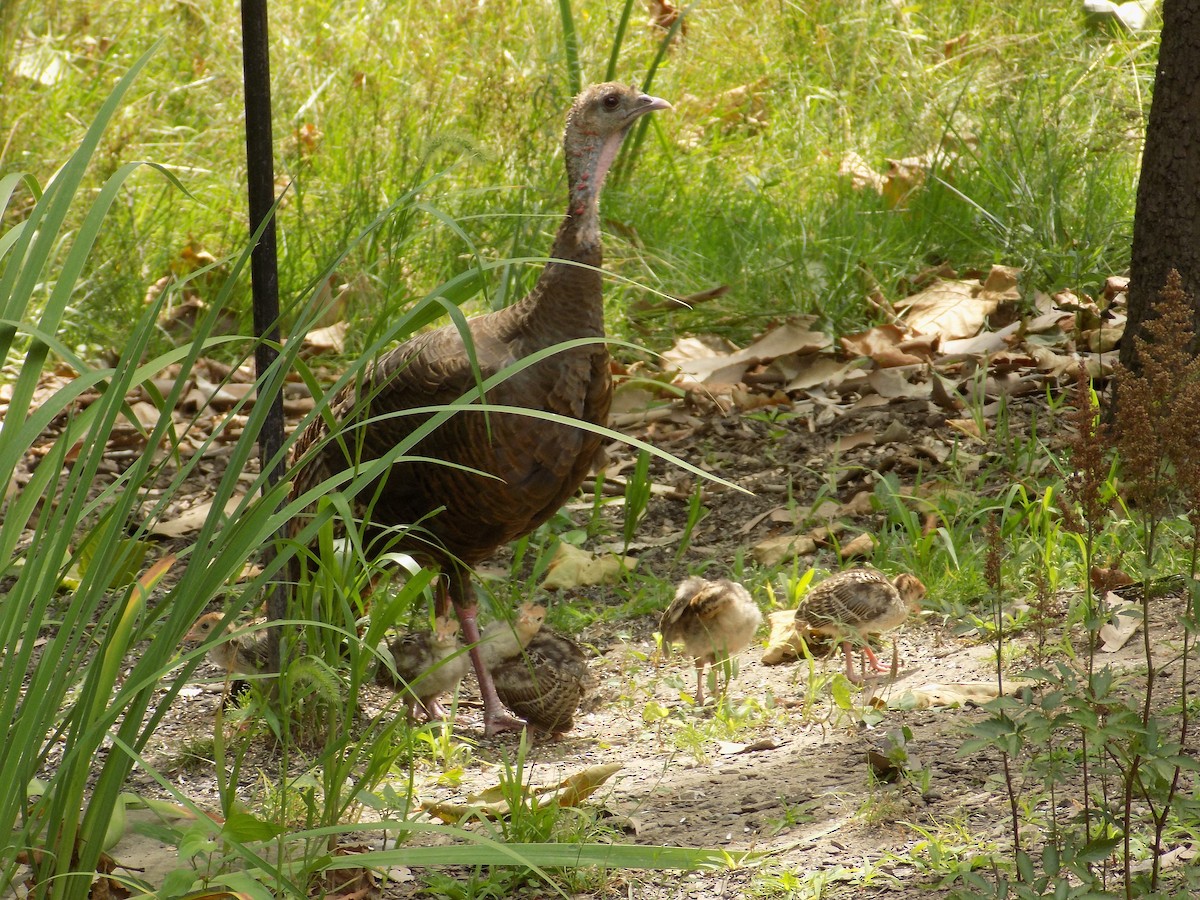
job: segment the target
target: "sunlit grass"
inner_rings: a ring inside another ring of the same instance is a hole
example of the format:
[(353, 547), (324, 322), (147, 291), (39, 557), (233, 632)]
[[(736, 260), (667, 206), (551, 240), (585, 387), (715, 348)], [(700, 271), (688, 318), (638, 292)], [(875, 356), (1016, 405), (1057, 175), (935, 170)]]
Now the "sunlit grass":
[[(910, 7), (856, 2), (757, 6), (695, 4), (685, 39), (676, 43), (655, 75), (653, 89), (677, 106), (648, 130), (631, 175), (606, 193), (608, 267), (658, 290), (680, 296), (724, 282), (733, 288), (720, 302), (657, 319), (638, 337), (660, 346), (680, 330), (725, 330), (744, 337), (777, 316), (812, 311), (845, 328), (870, 317), (861, 300), (872, 279), (891, 292), (900, 278), (933, 261), (965, 268), (1000, 262), (1025, 266), (1036, 288), (1088, 287), (1126, 266), (1136, 168), (1155, 41), (1090, 32), (1082, 19), (1034, 2), (983, 6), (939, 2)], [(277, 171), (289, 188), (279, 215), (284, 299), (299, 296), (332, 258), (391, 201), (430, 173), (446, 171), (421, 198), (461, 224), (466, 240), (419, 208), (350, 253), (337, 270), (354, 287), (344, 312), (359, 323), (376, 322), (476, 259), (537, 256), (548, 247), (564, 195), (559, 137), (570, 90), (558, 8), (509, 1), (465, 6), (421, 3), (300, 4), (271, 20)], [(77, 345), (112, 346), (150, 284), (173, 269), (187, 245), (224, 257), (245, 238), (238, 6), (151, 0), (132, 18), (120, 7), (85, 2), (35, 9), (5, 31), (19, 62), (42, 52), (60, 60), (60, 75), (49, 85), (9, 73), (0, 104), (0, 120), (15, 123), (0, 148), (0, 170), (27, 169), (44, 180), (85, 125), (73, 111), (92, 106), (159, 32), (170, 34), (174, 49), (155, 60), (97, 153), (99, 175), (130, 158), (151, 158), (174, 169), (193, 196), (181, 197), (147, 174), (132, 179), (70, 313)], [(853, 150), (875, 168), (940, 147), (961, 149), (954, 169), (936, 172), (903, 211), (849, 187), (836, 173), (844, 154)], [(604, 77), (623, 5), (577, 2), (571, 6), (584, 82)], [(641, 80), (663, 37), (636, 5), (618, 52), (618, 78)], [(537, 268), (517, 265), (496, 271), (481, 302), (500, 306), (524, 292)], [(610, 320), (619, 333), (635, 290), (614, 282), (609, 289)], [(244, 316), (246, 290), (233, 299)]]

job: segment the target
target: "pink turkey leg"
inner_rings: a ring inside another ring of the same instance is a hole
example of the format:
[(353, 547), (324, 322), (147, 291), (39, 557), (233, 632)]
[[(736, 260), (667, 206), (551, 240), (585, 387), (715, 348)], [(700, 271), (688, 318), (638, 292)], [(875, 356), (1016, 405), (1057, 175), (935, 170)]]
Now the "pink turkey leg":
[(476, 621), (477, 607), (464, 607), (456, 605), (456, 610), (464, 639), (470, 647), (469, 654), (479, 683), (484, 705), (485, 736), (491, 737), (504, 731), (518, 730), (524, 727), (525, 723), (508, 715), (504, 710), (498, 696), (490, 673), (485, 667), (479, 643), (481, 638)]
[(881, 672), (885, 672), (890, 671), (890, 667), (881, 664), (869, 646), (864, 643), (862, 648), (863, 652), (872, 664), (876, 671)]

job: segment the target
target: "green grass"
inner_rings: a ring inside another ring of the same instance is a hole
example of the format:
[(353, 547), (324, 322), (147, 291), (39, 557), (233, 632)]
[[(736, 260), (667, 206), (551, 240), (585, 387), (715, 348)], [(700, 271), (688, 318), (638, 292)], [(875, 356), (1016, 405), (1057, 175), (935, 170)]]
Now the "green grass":
[[(672, 47), (656, 72), (653, 90), (677, 104), (674, 112), (654, 120), (632, 170), (605, 192), (609, 268), (655, 290), (681, 295), (726, 282), (734, 289), (717, 303), (639, 323), (657, 348), (679, 331), (716, 329), (745, 337), (778, 316), (815, 311), (840, 328), (861, 325), (866, 273), (893, 293), (899, 280), (932, 260), (967, 268), (1002, 262), (1027, 267), (1030, 288), (1094, 288), (1102, 276), (1126, 267), (1138, 149), (1155, 49), (1154, 40), (1090, 33), (1072, 6), (1026, 2), (992, 5), (934, 2), (904, 9), (870, 2), (807, 5), (783, 2), (766, 6), (694, 5), (686, 39)], [(280, 212), (281, 284), (285, 300), (298, 298), (389, 203), (432, 174), (441, 175), (420, 193), (425, 205), (396, 214), (338, 263), (338, 277), (355, 285), (348, 304), (360, 352), (377, 332), (373, 324), (477, 260), (544, 254), (564, 203), (559, 134), (571, 91), (559, 10), (509, 1), (482, 5), (301, 3), (271, 21), (277, 171), (291, 185)], [(62, 60), (62, 76), (49, 86), (8, 73), (0, 101), (0, 121), (14, 123), (0, 150), (0, 171), (29, 170), (44, 182), (81, 134), (90, 110), (159, 32), (169, 35), (170, 48), (153, 61), (97, 152), (95, 178), (131, 159), (151, 159), (174, 170), (192, 196), (183, 196), (149, 172), (133, 176), (114, 211), (67, 319), (74, 344), (91, 349), (115, 345), (150, 284), (182, 263), (178, 255), (190, 244), (223, 258), (245, 240), (238, 6), (149, 0), (133, 18), (121, 4), (73, 3), (45, 9), (29, 2), (4, 30), (14, 59), (29, 59), (36, 48)], [(879, 170), (887, 159), (919, 155), (942, 144), (970, 146), (953, 170), (936, 173), (903, 211), (849, 188), (836, 174), (842, 156), (853, 149)], [(584, 82), (605, 76), (622, 5), (576, 2), (572, 17)], [(642, 80), (663, 39), (636, 5), (618, 51), (618, 78)], [(478, 299), (483, 307), (508, 303), (528, 287), (537, 266), (513, 265), (495, 271)], [(625, 308), (642, 289), (612, 281), (608, 302), (614, 331), (626, 332)], [(760, 99), (739, 104), (719, 97), (743, 85)], [(245, 318), (248, 291), (242, 283), (232, 303)]]
[[(190, 290), (235, 312), (248, 332), (237, 4), (148, 0), (134, 18), (123, 6), (81, 2), (43, 7), (27, 0), (0, 11), (0, 123), (1, 206), (0, 348), (16, 389), (8, 425), (0, 429), (0, 483), (86, 383), (112, 388), (74, 420), (0, 523), (0, 575), (12, 579), (0, 619), (10, 649), (0, 661), (10, 734), (0, 778), (0, 816), (18, 843), (44, 847), (68, 861), (81, 837), (80, 871), (91, 870), (126, 776), (139, 757), (201, 651), (176, 666), (180, 635), (296, 506), (276, 514), (275, 495), (246, 503), (232, 528), (212, 520), (177, 564), (179, 579), (163, 597), (136, 585), (146, 524), (163, 515), (197, 462), (185, 462), (162, 494), (148, 488), (172, 469), (147, 455), (97, 497), (87, 495), (126, 391), (176, 361), (187, 371), (201, 352), (245, 358), (253, 342), (243, 337), (172, 351), (144, 297), (165, 273), (189, 274), (184, 248), (214, 255), (213, 271), (160, 297), (168, 307)], [(719, 330), (744, 338), (778, 317), (808, 311), (849, 330), (870, 319), (861, 299), (872, 282), (894, 296), (904, 278), (932, 261), (967, 269), (998, 262), (1025, 267), (1027, 289), (1094, 289), (1103, 276), (1126, 267), (1139, 145), (1156, 45), (1152, 39), (1089, 33), (1070, 5), (938, 3), (899, 9), (889, 3), (696, 5), (687, 33), (655, 70), (653, 90), (677, 105), (654, 121), (609, 186), (605, 200), (611, 330), (659, 349), (685, 331)], [(278, 173), (289, 186), (279, 211), (284, 302), (305, 302), (331, 265), (345, 282), (354, 356), (404, 336), (440, 310), (428, 292), (459, 275), (443, 295), (484, 309), (509, 303), (529, 286), (538, 266), (506, 261), (544, 254), (564, 205), (559, 137), (575, 71), (585, 82), (601, 77), (615, 48), (620, 5), (570, 4), (579, 57), (567, 57), (559, 8), (508, 3), (299, 3), (272, 21)], [(1047, 447), (997, 430), (978, 470), (951, 461), (931, 484), (876, 481), (877, 564), (918, 573), (950, 623), (970, 625), (1011, 659), (1013, 631), (1038, 627), (1033, 619), (992, 616), (1002, 591), (987, 582), (981, 525), (993, 516), (1011, 553), (1001, 563), (1008, 596), (1027, 597), (1038, 574), (1060, 584), (1084, 582), (1089, 558), (1058, 516), (1069, 468), (1036, 468)], [(212, 844), (223, 867), (251, 866), (258, 880), (301, 896), (333, 833), (355, 833), (358, 804), (404, 812), (407, 788), (385, 783), (385, 769), (429, 757), (452, 779), (471, 752), (445, 735), (377, 724), (298, 759), (306, 779), (267, 799), (270, 813), (176, 836), (183, 845)], [(400, 848), (370, 855), (376, 864), (517, 863), (515, 878), (570, 862), (642, 867), (720, 864), (717, 854), (583, 843), (564, 849), (540, 842), (560, 824), (548, 815), (527, 832), (446, 848)], [(902, 210), (851, 188), (836, 174), (844, 154), (854, 150), (875, 167), (940, 146), (964, 148), (955, 167), (935, 172)], [(350, 650), (350, 663), (284, 687), (313, 695), (309, 725), (322, 723), (343, 689), (347, 733), (375, 638), (413, 598), (401, 597)], [(703, 729), (646, 703), (647, 725), (696, 756), (715, 738), (741, 736), (773, 721), (774, 707), (722, 704)], [(638, 572), (610, 603), (557, 605), (554, 624), (572, 631), (590, 619), (618, 620), (659, 613), (673, 589), (660, 573)], [(354, 584), (326, 580), (323, 619), (343, 632), (309, 625), (308, 645), (334, 658), (359, 617)], [(621, 79), (643, 80), (663, 41), (636, 6), (616, 55)], [(529, 573), (497, 590), (499, 608), (536, 585), (565, 517), (518, 545), (514, 569)], [(649, 289), (683, 295), (725, 281), (733, 290), (701, 308), (636, 320), (626, 310)], [(305, 870), (269, 865), (258, 855), (280, 819), (309, 800), (292, 841), (305, 849)], [(1097, 552), (1148, 544), (1145, 516), (1135, 509), (1097, 523)], [(38, 373), (58, 357), (84, 373), (22, 424)], [(814, 712), (841, 720), (862, 715), (839, 676), (809, 685)], [(1102, 752), (1139, 731), (1042, 722), (1038, 708), (1016, 710), (1026, 725), (1087, 734)], [(212, 743), (224, 810), (232, 811), (242, 747)], [(1157, 538), (1172, 567), (1183, 569), (1192, 530), (1181, 518), (1166, 517)], [(62, 76), (44, 85), (13, 72), (36, 51), (62, 63)], [(771, 573), (733, 560), (733, 576), (788, 591), (805, 573)], [(168, 37), (120, 102), (106, 99), (159, 33)], [(43, 895), (84, 896), (89, 880), (44, 869)], [(846, 872), (771, 886), (782, 896), (817, 896)], [(1004, 750), (1018, 771), (1042, 764), (1049, 738)], [(29, 778), (44, 771), (61, 734), (68, 749), (41, 795), (27, 796)], [(252, 447), (239, 443), (216, 499), (228, 497)], [(70, 603), (54, 596), (72, 562), (84, 570)], [(233, 613), (256, 600), (269, 571), (232, 598)], [(36, 715), (17, 715), (24, 690), (45, 695)], [(85, 428), (89, 441), (71, 468), (60, 463)], [(165, 416), (150, 444), (177, 447)], [(187, 891), (197, 873), (183, 865), (171, 887)], [(93, 756), (111, 735), (115, 748), (97, 773)], [(1170, 768), (1170, 752), (1148, 742), (1147, 757)], [(746, 85), (758, 99), (734, 102), (726, 92)], [(230, 887), (263, 896), (245, 875)], [(100, 363), (107, 347), (122, 350), (119, 364)], [(51, 614), (62, 621), (49, 637), (40, 626)], [(1001, 747), (1008, 729), (981, 737)], [(1153, 784), (1166, 807), (1179, 798)], [(11, 846), (0, 870), (16, 871)]]

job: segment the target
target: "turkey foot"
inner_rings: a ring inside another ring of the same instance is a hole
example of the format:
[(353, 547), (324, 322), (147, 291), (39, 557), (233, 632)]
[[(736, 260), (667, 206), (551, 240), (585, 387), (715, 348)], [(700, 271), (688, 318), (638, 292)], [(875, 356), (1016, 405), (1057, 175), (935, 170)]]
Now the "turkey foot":
[(469, 654), (473, 664), (479, 684), (484, 706), (484, 716), (485, 736), (491, 738), (502, 732), (519, 730), (525, 727), (524, 722), (509, 715), (505, 712), (497, 694), (492, 677), (484, 662), (480, 646), (480, 635), (476, 620), (477, 608), (473, 605), (468, 608), (455, 605), (465, 640), (470, 647)]

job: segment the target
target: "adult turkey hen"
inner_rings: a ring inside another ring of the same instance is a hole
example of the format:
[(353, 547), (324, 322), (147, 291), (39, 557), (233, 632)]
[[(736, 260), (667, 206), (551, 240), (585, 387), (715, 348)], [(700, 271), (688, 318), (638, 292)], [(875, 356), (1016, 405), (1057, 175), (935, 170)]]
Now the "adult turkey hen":
[[(454, 324), (413, 337), (369, 366), (357, 385), (349, 385), (329, 403), (333, 419), (346, 440), (331, 439), (331, 428), (326, 417), (314, 419), (294, 445), (293, 498), (357, 463), (384, 455), (428, 420), (430, 413), (394, 414), (442, 406), (478, 393), (478, 383), (532, 355), (572, 340), (585, 339), (587, 343), (562, 349), (511, 375), (487, 391), (487, 404), (541, 411), (599, 426), (607, 422), (612, 393), (603, 319), (599, 198), (602, 184), (626, 134), (639, 117), (671, 105), (629, 86), (609, 83), (590, 86), (577, 97), (568, 114), (563, 144), (568, 179), (569, 207), (549, 253), (550, 259), (531, 292), (513, 306), (468, 320), (473, 358)], [(380, 483), (358, 495), (357, 509), (372, 537), (391, 533), (405, 551), (445, 572), (436, 598), (439, 616), (455, 606), (466, 644), (477, 645), (476, 603), (470, 581), (471, 569), (502, 545), (523, 536), (549, 519), (577, 489), (597, 458), (602, 438), (585, 429), (519, 414), (463, 410), (455, 414), (414, 445), (406, 459), (393, 466)], [(478, 645), (470, 651), (483, 698), (486, 735), (521, 725), (503, 712)]]

